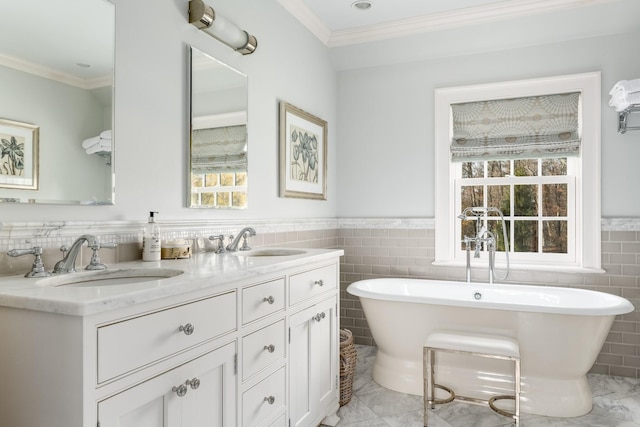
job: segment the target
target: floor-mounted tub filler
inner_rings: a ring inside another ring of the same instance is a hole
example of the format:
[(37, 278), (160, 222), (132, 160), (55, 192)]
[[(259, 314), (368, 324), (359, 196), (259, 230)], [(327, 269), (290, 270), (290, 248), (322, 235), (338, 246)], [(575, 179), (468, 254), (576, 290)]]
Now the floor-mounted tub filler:
[[(627, 299), (610, 294), (580, 289), (508, 284), (489, 284), (410, 279), (374, 279), (355, 282), (348, 287), (347, 292), (359, 298), (378, 350), (373, 370), (373, 378), (378, 384), (396, 391), (418, 395), (423, 393), (422, 349), (425, 339), (433, 331), (442, 329), (503, 336), (518, 339), (521, 354), (522, 384), (521, 410), (527, 413), (559, 417), (573, 417), (587, 414), (592, 408), (591, 394), (585, 375), (595, 362), (616, 315), (628, 313), (635, 309)], [(459, 394), (486, 399), (496, 394), (510, 394), (513, 390), (513, 376), (511, 367), (503, 361), (444, 353), (438, 360), (436, 374)]]

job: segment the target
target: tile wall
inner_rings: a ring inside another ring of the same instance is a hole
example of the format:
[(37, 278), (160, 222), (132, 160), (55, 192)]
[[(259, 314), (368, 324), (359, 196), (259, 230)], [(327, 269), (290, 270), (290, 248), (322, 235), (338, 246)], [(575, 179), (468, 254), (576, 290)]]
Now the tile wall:
[[(341, 264), (341, 326), (351, 330), (358, 344), (375, 345), (358, 299), (346, 293), (346, 286), (357, 280), (382, 277), (401, 277), (458, 280), (465, 280), (465, 270), (460, 268), (433, 267), (434, 253), (434, 228), (430, 226), (422, 228), (368, 228), (359, 226), (352, 228), (341, 224), (338, 234), (338, 247), (344, 248), (345, 254)], [(591, 372), (640, 378), (640, 231), (602, 231), (602, 266), (606, 274), (577, 274), (523, 271), (512, 271), (508, 282), (571, 287), (595, 290), (622, 296), (630, 300), (636, 308), (635, 312), (617, 317), (611, 331)], [(485, 269), (472, 272), (472, 280), (488, 281)]]
[[(259, 234), (249, 240), (253, 247), (276, 246), (344, 249), (345, 254), (341, 262), (341, 326), (352, 331), (358, 344), (375, 345), (358, 299), (346, 294), (346, 286), (357, 280), (381, 277), (399, 277), (464, 280), (465, 269), (432, 266), (434, 255), (434, 220), (306, 220), (261, 221), (245, 224), (163, 223), (163, 233), (171, 238), (231, 234), (247, 225), (255, 227)], [(603, 225), (602, 238), (602, 264), (605, 274), (580, 274), (516, 271), (510, 273), (509, 282), (574, 287), (601, 291), (623, 296), (634, 304), (636, 311), (616, 318), (611, 331), (592, 370), (596, 373), (640, 378), (640, 230), (637, 224), (617, 223), (611, 221)], [(37, 245), (46, 248), (44, 257), (47, 268), (51, 269), (56, 261), (61, 258), (60, 244), (68, 245), (79, 235), (88, 232), (98, 235), (102, 241), (116, 241), (119, 245), (116, 250), (101, 250), (102, 261), (108, 265), (115, 262), (140, 259), (141, 224), (67, 224), (61, 225), (48, 224), (40, 227), (28, 224), (9, 227), (5, 224), (0, 231), (0, 276), (25, 273), (30, 269), (33, 256), (10, 258), (5, 252), (12, 248), (27, 248)], [(487, 281), (487, 272), (483, 269), (472, 271), (472, 280)], [(86, 248), (78, 265), (83, 265), (90, 255)]]

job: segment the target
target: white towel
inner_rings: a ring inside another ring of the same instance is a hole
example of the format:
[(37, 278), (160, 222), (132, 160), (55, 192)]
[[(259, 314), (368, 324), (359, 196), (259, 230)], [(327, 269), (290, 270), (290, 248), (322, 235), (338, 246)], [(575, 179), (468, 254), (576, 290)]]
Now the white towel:
[(619, 112), (624, 110), (628, 108), (632, 105), (640, 105), (640, 92), (634, 92), (625, 94), (617, 93), (613, 94), (609, 102), (610, 106), (615, 108)]
[(98, 136), (90, 138), (84, 140), (82, 143), (82, 147), (85, 149), (86, 149), (93, 146), (94, 145), (99, 143), (100, 141), (100, 137)]
[(629, 80), (622, 80), (616, 83), (611, 90), (609, 94), (613, 95), (617, 93), (631, 93), (640, 92), (640, 77), (639, 79)]
[(110, 130), (106, 130), (102, 132), (101, 132), (99, 136), (103, 139), (112, 139), (112, 131)]
[[(110, 143), (103, 143), (105, 144), (99, 143), (101, 144), (96, 144), (92, 146), (85, 150), (87, 154), (93, 154), (99, 152), (110, 152), (112, 151), (112, 147)], [(107, 140), (102, 140), (105, 141), (109, 141)]]

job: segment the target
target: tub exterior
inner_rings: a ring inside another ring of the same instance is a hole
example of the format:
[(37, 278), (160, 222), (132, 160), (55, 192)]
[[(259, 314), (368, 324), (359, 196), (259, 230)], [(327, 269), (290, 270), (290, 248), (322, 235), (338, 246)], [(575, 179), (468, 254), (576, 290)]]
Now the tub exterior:
[[(573, 289), (518, 285), (489, 285), (408, 279), (375, 279), (357, 282), (349, 286), (348, 292), (359, 297), (378, 350), (372, 378), (382, 386), (401, 392), (422, 395), (422, 350), (425, 339), (434, 330), (449, 330), (490, 334), (514, 338), (519, 341), (521, 356), (522, 388), (521, 410), (526, 413), (560, 417), (573, 417), (588, 413), (592, 407), (591, 394), (585, 376), (595, 361), (616, 315), (631, 311), (634, 307), (626, 300), (609, 294)], [(437, 357), (436, 381), (452, 388), (457, 394), (485, 399), (497, 394), (509, 394), (513, 392), (512, 364), (504, 361), (443, 353)]]

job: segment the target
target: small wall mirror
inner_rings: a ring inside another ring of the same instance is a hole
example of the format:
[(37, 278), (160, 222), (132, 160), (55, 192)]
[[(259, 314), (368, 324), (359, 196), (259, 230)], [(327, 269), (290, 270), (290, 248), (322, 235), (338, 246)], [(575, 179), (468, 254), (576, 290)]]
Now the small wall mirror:
[(0, 203), (113, 204), (113, 85), (114, 65), (115, 5), (105, 0), (30, 0), (4, 2), (0, 15), (0, 132), (1, 155), (0, 160)]
[(243, 209), (247, 208), (248, 162), (247, 119), (247, 76), (195, 48), (191, 47), (190, 54), (191, 122), (189, 168), (189, 197), (188, 206), (192, 208), (212, 208)]

